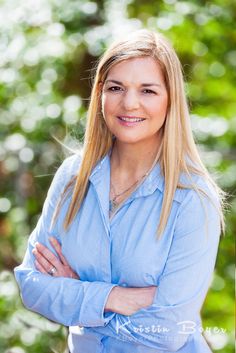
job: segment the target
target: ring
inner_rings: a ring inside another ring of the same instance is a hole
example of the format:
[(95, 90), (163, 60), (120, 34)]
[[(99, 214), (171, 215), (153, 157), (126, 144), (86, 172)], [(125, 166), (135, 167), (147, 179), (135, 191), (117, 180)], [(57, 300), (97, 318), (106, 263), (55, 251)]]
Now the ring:
[(48, 274), (53, 276), (57, 271), (58, 270), (54, 267), (53, 266), (50, 270), (49, 272), (48, 270)]

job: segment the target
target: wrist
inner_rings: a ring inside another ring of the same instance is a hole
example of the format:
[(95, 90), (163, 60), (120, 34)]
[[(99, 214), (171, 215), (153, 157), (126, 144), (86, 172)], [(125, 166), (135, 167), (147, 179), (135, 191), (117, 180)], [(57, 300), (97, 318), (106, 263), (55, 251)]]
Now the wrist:
[(115, 287), (114, 286), (109, 294), (107, 301), (105, 305), (104, 311), (106, 312), (110, 311), (113, 312), (117, 312), (119, 305), (119, 289), (122, 287), (116, 286)]

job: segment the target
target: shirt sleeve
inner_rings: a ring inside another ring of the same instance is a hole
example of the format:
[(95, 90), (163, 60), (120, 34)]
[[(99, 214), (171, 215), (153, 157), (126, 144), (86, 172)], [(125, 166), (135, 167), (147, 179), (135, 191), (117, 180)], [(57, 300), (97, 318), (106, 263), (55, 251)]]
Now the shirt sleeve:
[(195, 191), (191, 190), (180, 206), (176, 225), (172, 242), (166, 263), (163, 272), (158, 281), (156, 293), (153, 303), (150, 307), (143, 309), (128, 317), (117, 313), (110, 322), (104, 327), (93, 329), (102, 334), (116, 338), (125, 341), (130, 341), (138, 344), (142, 344), (162, 351), (171, 352), (178, 351), (195, 332), (199, 332), (200, 316), (200, 311), (212, 278), (218, 247), (220, 232), (220, 219), (218, 211), (206, 197), (201, 200)]
[(27, 250), (22, 264), (14, 269), (16, 279), (20, 288), (22, 299), (25, 306), (29, 309), (42, 315), (51, 320), (67, 326), (75, 325), (92, 327), (105, 325), (114, 315), (114, 313), (106, 313), (104, 316), (104, 307), (110, 292), (115, 285), (103, 282), (91, 282), (61, 277), (54, 277), (43, 274), (36, 270), (34, 263), (35, 259), (32, 253), (35, 243), (40, 242), (54, 252), (49, 240), (50, 236), (55, 235), (56, 227), (50, 227), (52, 216), (54, 211), (60, 194), (72, 175), (73, 168), (77, 167), (78, 156), (73, 156), (66, 159), (59, 168), (56, 173), (48, 192), (43, 208), (41, 216), (36, 227), (31, 234), (29, 238)]

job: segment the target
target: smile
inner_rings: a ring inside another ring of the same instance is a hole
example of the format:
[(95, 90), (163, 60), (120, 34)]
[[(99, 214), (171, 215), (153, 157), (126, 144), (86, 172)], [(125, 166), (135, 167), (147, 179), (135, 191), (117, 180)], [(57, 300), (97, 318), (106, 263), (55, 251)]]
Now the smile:
[(133, 117), (122, 116), (118, 116), (118, 119), (124, 122), (134, 123), (136, 122), (140, 122), (145, 120), (145, 118)]

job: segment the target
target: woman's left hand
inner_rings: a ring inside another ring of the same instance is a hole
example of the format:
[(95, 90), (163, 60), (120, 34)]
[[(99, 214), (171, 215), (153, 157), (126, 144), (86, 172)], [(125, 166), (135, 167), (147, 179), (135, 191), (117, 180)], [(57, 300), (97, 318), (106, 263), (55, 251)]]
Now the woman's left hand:
[(35, 262), (35, 267), (42, 273), (50, 275), (54, 277), (65, 277), (77, 279), (80, 279), (78, 275), (71, 268), (65, 257), (63, 255), (61, 250), (61, 246), (57, 240), (53, 237), (49, 238), (51, 244), (55, 250), (58, 256), (54, 255), (47, 247), (40, 243), (35, 243), (35, 247), (32, 251), (36, 259)]

